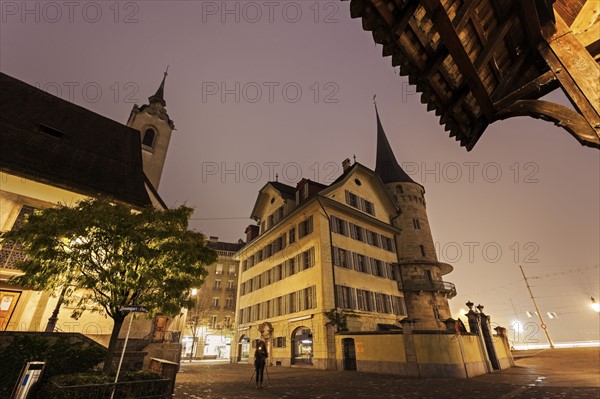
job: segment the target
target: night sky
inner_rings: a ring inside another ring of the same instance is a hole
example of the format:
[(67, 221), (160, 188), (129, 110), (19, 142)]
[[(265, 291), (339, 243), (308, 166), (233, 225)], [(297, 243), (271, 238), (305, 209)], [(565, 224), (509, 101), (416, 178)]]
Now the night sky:
[[(429, 217), (440, 260), (454, 265), (455, 271), (444, 278), (457, 285), (458, 296), (450, 302), (454, 313), (468, 300), (484, 305), (493, 322), (508, 327), (517, 320), (524, 325), (528, 341), (544, 340), (535, 319), (525, 316), (534, 309), (517, 265), (523, 265), (532, 286), (555, 342), (598, 339), (598, 315), (591, 308), (591, 295), (599, 301), (600, 183), (600, 152), (582, 146), (564, 130), (547, 122), (524, 117), (493, 123), (470, 153), (445, 132), (433, 112), (428, 112), (416, 92), (381, 53), (382, 49), (350, 14), (349, 4), (336, 1), (215, 2), (209, 1), (74, 2), (71, 9), (62, 2), (2, 2), (2, 22), (0, 30), (0, 71), (125, 124), (133, 104), (144, 104), (156, 90), (168, 65), (165, 93), (166, 107), (175, 126), (159, 192), (169, 207), (185, 204), (196, 208), (192, 227), (228, 242), (243, 237), (258, 190), (278, 173), (279, 181), (293, 185), (302, 177), (330, 184), (341, 172), (341, 161), (355, 155), (358, 162), (374, 169), (376, 126), (373, 97), (376, 93), (379, 113), (397, 159), (413, 179), (425, 186)], [(568, 104), (562, 93), (556, 91), (545, 99)], [(557, 312), (558, 319), (549, 320), (546, 312)]]

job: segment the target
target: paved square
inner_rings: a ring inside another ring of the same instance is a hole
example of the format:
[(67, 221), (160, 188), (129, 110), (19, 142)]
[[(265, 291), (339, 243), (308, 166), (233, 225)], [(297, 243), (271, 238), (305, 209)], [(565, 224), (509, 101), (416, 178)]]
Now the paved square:
[(411, 379), (394, 376), (344, 371), (325, 371), (306, 368), (269, 367), (270, 388), (265, 374), (264, 389), (256, 389), (251, 377), (253, 373), (253, 366), (245, 364), (214, 363), (184, 363), (177, 377), (175, 398), (197, 399), (230, 398), (347, 398), (356, 399), (360, 398), (453, 399), (475, 398), (480, 399), (596, 399), (600, 398), (600, 348), (577, 348), (524, 352), (520, 352), (516, 367), (470, 379)]

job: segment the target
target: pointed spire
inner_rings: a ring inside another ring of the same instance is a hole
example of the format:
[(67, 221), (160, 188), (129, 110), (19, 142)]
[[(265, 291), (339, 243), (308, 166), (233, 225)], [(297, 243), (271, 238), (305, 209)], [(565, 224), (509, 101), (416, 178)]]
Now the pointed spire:
[(155, 94), (153, 96), (149, 97), (149, 101), (150, 103), (157, 102), (161, 103), (165, 108), (166, 104), (166, 103), (164, 99), (164, 88), (165, 80), (168, 74), (168, 65), (167, 68), (165, 72), (161, 83)]
[(402, 183), (406, 182), (415, 183), (400, 166), (397, 161), (391, 148), (380, 120), (374, 96), (374, 100), (377, 122), (377, 151), (375, 172), (377, 173), (385, 184), (398, 182)]

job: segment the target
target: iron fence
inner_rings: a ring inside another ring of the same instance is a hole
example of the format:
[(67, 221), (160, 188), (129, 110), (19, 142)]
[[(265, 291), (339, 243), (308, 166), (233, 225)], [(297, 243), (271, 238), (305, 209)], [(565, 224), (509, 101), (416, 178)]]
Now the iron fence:
[(111, 383), (65, 386), (61, 386), (51, 381), (53, 387), (52, 391), (56, 392), (56, 396), (65, 399), (110, 399), (113, 389), (115, 390), (113, 399), (161, 399), (170, 397), (172, 380), (168, 379), (161, 379), (159, 380), (154, 380), (136, 381)]

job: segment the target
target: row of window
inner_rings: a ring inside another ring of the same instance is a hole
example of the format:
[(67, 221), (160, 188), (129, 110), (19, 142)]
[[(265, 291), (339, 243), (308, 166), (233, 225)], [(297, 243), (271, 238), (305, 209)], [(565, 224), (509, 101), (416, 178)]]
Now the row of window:
[(333, 232), (346, 236), (349, 236), (354, 239), (383, 249), (392, 252), (396, 252), (394, 241), (394, 239), (380, 234), (342, 219), (335, 216), (331, 216), (331, 228)]
[(396, 296), (359, 289), (341, 285), (336, 285), (336, 294), (338, 307), (348, 309), (399, 315), (407, 315), (405, 302), (403, 297)]
[[(224, 309), (228, 310), (232, 310), (235, 308), (234, 303), (234, 299), (232, 298), (226, 298)], [(212, 302), (212, 307), (218, 309), (220, 308), (220, 298), (218, 297), (213, 297)]]
[(240, 310), (238, 320), (239, 324), (253, 322), (259, 320), (264, 320), (270, 318), (316, 308), (317, 304), (316, 297), (316, 287), (312, 286), (307, 288), (247, 307)]
[(300, 253), (293, 257), (248, 280), (241, 283), (240, 288), (240, 296), (247, 294), (269, 285), (307, 269), (315, 265), (315, 249), (313, 247), (301, 253)]
[[(213, 288), (217, 290), (219, 290), (223, 287), (222, 282), (220, 279), (216, 279), (214, 282), (214, 284)], [(234, 290), (235, 288), (235, 281), (233, 280), (228, 280), (227, 282), (226, 289), (229, 290)]]
[(375, 216), (375, 208), (373, 203), (346, 190), (345, 192), (346, 202), (348, 205), (360, 210), (373, 216)]
[[(224, 273), (224, 265), (220, 263), (217, 263), (215, 267), (215, 274), (220, 275)], [(229, 265), (228, 270), (228, 274), (231, 275), (235, 275), (237, 272), (237, 265)]]
[[(242, 271), (245, 271), (273, 255), (279, 252), (285, 248), (288, 242), (285, 237), (289, 236), (289, 244), (296, 242), (296, 226), (290, 228), (288, 234), (284, 233), (247, 258), (242, 263)], [(311, 216), (298, 224), (297, 229), (298, 240), (313, 232), (313, 218)]]
[(394, 280), (399, 281), (400, 279), (398, 270), (394, 268), (392, 264), (378, 259), (373, 258), (357, 253), (352, 252), (348, 250), (337, 247), (333, 247), (333, 262), (335, 266), (343, 267), (348, 269), (352, 269), (356, 271)]

